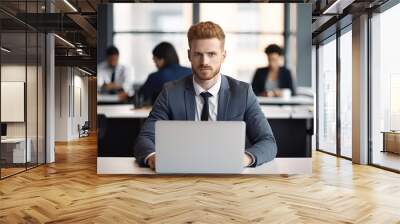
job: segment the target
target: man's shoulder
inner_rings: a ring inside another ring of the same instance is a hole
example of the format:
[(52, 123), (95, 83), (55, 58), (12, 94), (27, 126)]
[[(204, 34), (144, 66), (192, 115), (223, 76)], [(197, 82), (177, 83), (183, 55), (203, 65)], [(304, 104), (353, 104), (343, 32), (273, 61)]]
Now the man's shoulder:
[(225, 77), (228, 82), (229, 86), (229, 88), (233, 89), (234, 90), (248, 90), (250, 84), (236, 79), (226, 75), (223, 75), (223, 77)]
[(104, 61), (100, 62), (97, 66), (97, 69), (102, 70), (109, 68), (108, 67), (108, 65), (106, 61)]
[(169, 91), (179, 90), (184, 89), (187, 84), (192, 78), (192, 76), (190, 75), (188, 76), (186, 76), (179, 79), (168, 82), (164, 85), (164, 88)]

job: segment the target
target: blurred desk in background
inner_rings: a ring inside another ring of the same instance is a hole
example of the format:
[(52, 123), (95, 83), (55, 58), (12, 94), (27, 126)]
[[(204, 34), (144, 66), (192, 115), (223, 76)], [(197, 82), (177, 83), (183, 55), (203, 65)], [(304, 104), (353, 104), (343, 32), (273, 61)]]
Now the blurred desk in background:
[(101, 105), (102, 104), (119, 104), (122, 102), (119, 99), (117, 94), (97, 94), (97, 104)]
[(314, 104), (314, 100), (313, 97), (305, 96), (294, 96), (289, 98), (275, 97), (257, 97), (260, 104), (261, 105), (312, 105)]

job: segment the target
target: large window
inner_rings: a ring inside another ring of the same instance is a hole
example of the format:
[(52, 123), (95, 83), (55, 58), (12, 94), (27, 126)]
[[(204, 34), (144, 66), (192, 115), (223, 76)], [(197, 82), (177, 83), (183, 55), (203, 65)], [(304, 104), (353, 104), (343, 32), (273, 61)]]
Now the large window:
[[(114, 10), (114, 44), (119, 48), (121, 63), (127, 66), (134, 71), (135, 82), (139, 84), (144, 82), (149, 73), (153, 72), (157, 69), (153, 64), (151, 50), (162, 41), (171, 42), (175, 47), (182, 65), (190, 67), (190, 63), (187, 57), (188, 44), (186, 34), (193, 21), (193, 4), (189, 3), (183, 4), (113, 4)], [(199, 3), (198, 12), (200, 21), (212, 20), (222, 26), (226, 34), (226, 43), (227, 57), (222, 69), (224, 73), (246, 82), (250, 82), (256, 67), (266, 66), (267, 62), (263, 49), (269, 44), (275, 43), (283, 47), (284, 39), (284, 4), (263, 4), (207, 3)], [(223, 8), (223, 16), (220, 15)]]
[[(284, 4), (240, 4), (220, 3), (218, 4), (201, 4), (200, 11), (200, 21), (213, 21), (220, 25), (224, 30), (226, 34), (226, 43), (227, 57), (222, 69), (226, 74), (243, 81), (250, 82), (254, 74), (255, 68), (267, 65), (267, 60), (263, 49), (270, 44), (276, 44), (283, 46), (284, 39), (283, 35), (284, 29)], [(224, 9), (224, 16), (221, 16), (221, 9)]]
[(337, 143), (336, 138), (337, 129), (336, 120), (336, 97), (337, 93), (336, 88), (336, 79), (337, 75), (336, 70), (336, 36), (334, 36), (318, 47), (318, 53), (318, 112), (319, 116), (318, 121), (318, 149), (328, 152), (336, 154)]
[(341, 155), (350, 158), (352, 157), (352, 38), (351, 25), (340, 37), (340, 139), (341, 145), (340, 149)]
[(400, 45), (398, 41), (400, 38), (400, 34), (396, 28), (400, 19), (400, 5), (397, 5), (381, 13), (373, 16), (371, 20), (372, 26), (372, 47), (371, 51), (372, 55), (372, 63), (371, 86), (372, 90), (371, 105), (371, 119), (372, 123), (371, 127), (372, 145), (372, 163), (394, 169), (400, 170), (400, 157), (398, 153), (400, 153), (400, 100), (398, 99), (400, 95), (400, 64), (398, 59), (398, 55), (400, 51)]
[(114, 10), (114, 44), (120, 49), (120, 62), (129, 68), (134, 75), (135, 79), (135, 83), (143, 83), (151, 72), (155, 72), (156, 68), (152, 60), (152, 50), (159, 42), (166, 41), (172, 43), (177, 51), (181, 65), (189, 66), (190, 64), (187, 58), (187, 51), (188, 47), (187, 43), (186, 32), (192, 23), (192, 3), (180, 4), (176, 3), (172, 4), (135, 4), (124, 3), (120, 4), (113, 4)]

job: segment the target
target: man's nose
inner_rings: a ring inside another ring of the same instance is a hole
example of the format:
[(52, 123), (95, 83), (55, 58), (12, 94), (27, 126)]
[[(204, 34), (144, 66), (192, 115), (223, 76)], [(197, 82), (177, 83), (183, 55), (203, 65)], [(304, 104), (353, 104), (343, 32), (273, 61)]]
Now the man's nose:
[(209, 61), (209, 57), (205, 54), (203, 56), (202, 54), (201, 61), (202, 65), (208, 65)]

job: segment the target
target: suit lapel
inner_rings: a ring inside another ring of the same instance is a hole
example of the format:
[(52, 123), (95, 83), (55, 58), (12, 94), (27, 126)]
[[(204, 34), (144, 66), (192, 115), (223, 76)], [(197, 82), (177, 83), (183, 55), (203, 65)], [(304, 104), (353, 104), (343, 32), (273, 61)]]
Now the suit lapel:
[(186, 78), (185, 87), (184, 99), (186, 114), (186, 120), (190, 120), (194, 121), (195, 119), (195, 110), (196, 112), (195, 103), (195, 95), (192, 78), (194, 76), (189, 76)]
[(228, 80), (224, 75), (221, 75), (221, 85), (219, 93), (218, 103), (218, 107), (217, 120), (219, 121), (223, 121), (227, 119), (227, 111), (229, 106), (230, 96), (231, 95), (230, 92)]

